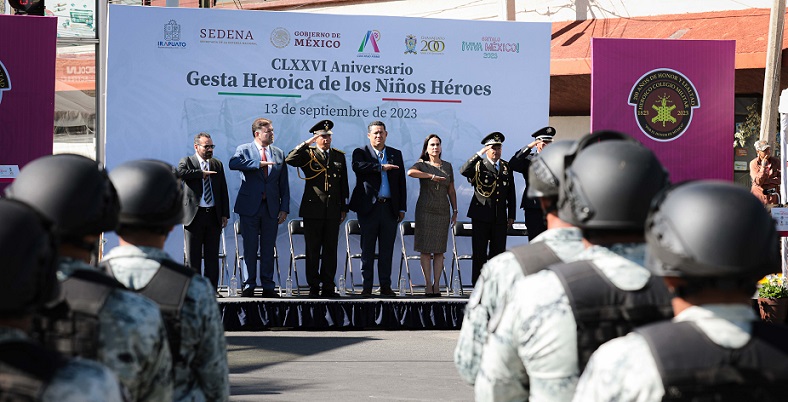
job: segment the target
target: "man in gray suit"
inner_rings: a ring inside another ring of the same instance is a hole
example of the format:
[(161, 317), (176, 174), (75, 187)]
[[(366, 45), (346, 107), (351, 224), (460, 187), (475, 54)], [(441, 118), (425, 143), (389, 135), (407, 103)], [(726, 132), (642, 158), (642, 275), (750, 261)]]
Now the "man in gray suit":
[(204, 261), (204, 276), (208, 278), (215, 289), (218, 285), (219, 275), (219, 250), (221, 231), (227, 224), (229, 217), (229, 195), (223, 165), (219, 160), (213, 157), (214, 144), (209, 133), (201, 132), (194, 137), (195, 154), (181, 159), (176, 170), (185, 185), (183, 204), (185, 213), (184, 226), (187, 265), (198, 273), (201, 272), (201, 261)]
[(252, 123), (253, 142), (238, 146), (229, 163), (230, 169), (241, 171), (241, 183), (233, 211), (239, 214), (243, 239), (244, 257), (247, 273), (242, 293), (242, 297), (253, 297), (257, 279), (257, 253), (259, 245), (261, 282), (263, 289), (262, 297), (280, 297), (274, 290), (275, 284), (273, 280), (274, 260), (274, 248), (279, 224), (285, 221), (289, 212), (290, 196), (288, 182), (288, 174), (282, 150), (272, 145), (274, 141), (273, 123), (269, 119), (259, 118)]

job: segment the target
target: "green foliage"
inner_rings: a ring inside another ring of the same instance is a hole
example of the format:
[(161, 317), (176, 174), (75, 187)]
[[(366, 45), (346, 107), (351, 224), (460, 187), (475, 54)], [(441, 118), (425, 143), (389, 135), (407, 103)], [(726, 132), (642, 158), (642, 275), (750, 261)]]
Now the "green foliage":
[(756, 104), (754, 103), (746, 107), (748, 113), (746, 118), (734, 135), (733, 147), (745, 147), (748, 139), (754, 135), (756, 139), (760, 137), (761, 117)]
[(788, 297), (788, 288), (786, 288), (785, 280), (782, 277), (782, 275), (770, 275), (765, 278), (767, 280), (761, 282), (758, 292), (758, 297), (774, 299)]

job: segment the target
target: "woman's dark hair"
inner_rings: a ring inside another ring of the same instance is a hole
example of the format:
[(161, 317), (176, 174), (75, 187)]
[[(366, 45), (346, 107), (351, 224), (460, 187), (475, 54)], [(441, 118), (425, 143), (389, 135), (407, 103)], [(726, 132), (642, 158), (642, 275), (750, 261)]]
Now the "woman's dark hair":
[[(436, 134), (429, 134), (424, 141), (420, 159), (425, 161), (429, 161), (429, 157), (427, 154), (427, 149), (429, 141), (433, 138), (437, 138), (442, 145), (442, 139)], [(441, 157), (442, 153), (442, 151), (439, 155), (439, 159)]]

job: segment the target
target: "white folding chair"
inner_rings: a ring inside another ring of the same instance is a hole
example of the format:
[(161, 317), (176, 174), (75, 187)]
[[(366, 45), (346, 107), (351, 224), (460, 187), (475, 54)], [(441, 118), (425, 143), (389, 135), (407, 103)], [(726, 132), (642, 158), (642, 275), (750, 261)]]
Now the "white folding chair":
[[(410, 237), (414, 236), (415, 230), (415, 221), (402, 221), (399, 226), (401, 245), (401, 257), (398, 278), (398, 285), (402, 276), (403, 264), (405, 268), (411, 297), (414, 293), (410, 270), (409, 262), (413, 260), (418, 260), (420, 263), (420, 254), (408, 254), (406, 248), (406, 236)], [(442, 267), (442, 273), (448, 296), (449, 284), (446, 276), (445, 267)], [(425, 278), (425, 293), (426, 289), (427, 278)]]
[(294, 236), (301, 236), (303, 240), (304, 232), (304, 227), (303, 220), (299, 219), (293, 219), (288, 222), (288, 230), (290, 249), (290, 261), (288, 271), (288, 278), (294, 275), (297, 294), (300, 296), (301, 287), (299, 283), (296, 261), (306, 259), (306, 253), (296, 253), (294, 245)]
[[(451, 232), (452, 243), (453, 247), (452, 268), (450, 287), (453, 291), (457, 285), (460, 295), (464, 295), (460, 265), (460, 261), (473, 259), (473, 254), (462, 254), (458, 253), (457, 244), (457, 237), (465, 237), (470, 238), (472, 235), (472, 222), (456, 222)], [(459, 283), (454, 283), (454, 272), (456, 266)]]
[[(351, 293), (355, 293), (355, 286), (353, 270), (353, 260), (361, 260), (361, 245), (360, 241), (361, 235), (361, 229), (358, 220), (352, 219), (345, 222), (346, 256), (344, 271), (344, 275), (346, 279), (346, 291), (347, 289), (347, 284), (349, 281)], [(373, 257), (376, 261), (378, 259), (378, 255), (376, 252)], [(350, 274), (350, 279), (348, 282), (348, 270)], [(351, 238), (355, 239), (351, 242)]]

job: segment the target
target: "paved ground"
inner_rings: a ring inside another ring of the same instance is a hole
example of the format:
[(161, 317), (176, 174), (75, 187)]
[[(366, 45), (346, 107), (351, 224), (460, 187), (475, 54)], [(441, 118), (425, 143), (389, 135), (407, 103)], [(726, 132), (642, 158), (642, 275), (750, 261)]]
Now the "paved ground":
[(473, 401), (473, 388), (462, 381), (455, 370), (452, 355), (459, 331), (359, 331), (339, 332), (268, 331), (264, 332), (226, 332), (229, 351), (231, 401)]

